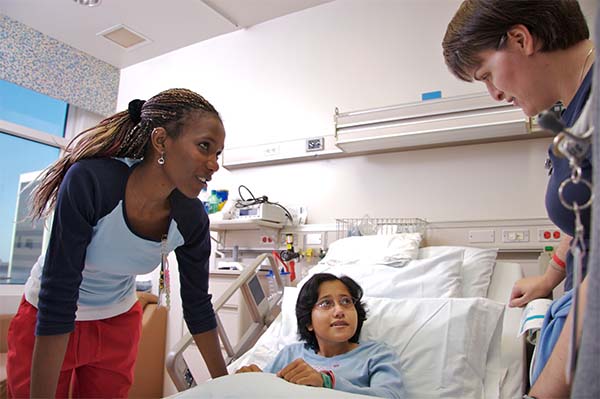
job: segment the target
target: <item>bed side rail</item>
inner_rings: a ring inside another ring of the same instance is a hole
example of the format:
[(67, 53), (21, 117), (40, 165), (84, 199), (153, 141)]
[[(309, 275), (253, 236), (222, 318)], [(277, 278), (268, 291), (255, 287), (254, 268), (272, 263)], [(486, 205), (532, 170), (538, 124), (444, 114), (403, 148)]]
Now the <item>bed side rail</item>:
[[(239, 357), (252, 347), (278, 314), (283, 295), (283, 288), (284, 284), (279, 272), (276, 259), (270, 254), (261, 254), (248, 266), (244, 267), (239, 276), (213, 304), (217, 323), (217, 331), (226, 354), (225, 359), (227, 365)], [(234, 347), (229, 339), (218, 314), (218, 312), (237, 291), (241, 290), (242, 295), (251, 316), (251, 324), (239, 340), (238, 344)], [(166, 361), (166, 368), (178, 391), (182, 391), (197, 385), (183, 354), (190, 345), (196, 345), (193, 337), (188, 331), (167, 354)], [(260, 303), (256, 303), (250, 285), (253, 279), (258, 277), (259, 269), (267, 258), (274, 275), (276, 284), (279, 288), (274, 297), (269, 302), (266, 293)]]

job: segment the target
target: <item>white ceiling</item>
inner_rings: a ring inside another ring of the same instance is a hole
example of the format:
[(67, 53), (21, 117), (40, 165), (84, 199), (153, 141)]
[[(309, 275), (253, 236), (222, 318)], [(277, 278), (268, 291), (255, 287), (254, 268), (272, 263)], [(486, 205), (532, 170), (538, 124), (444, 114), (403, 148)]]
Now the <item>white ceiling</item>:
[[(100, 6), (91, 8), (77, 4), (74, 0), (0, 0), (0, 13), (71, 46), (119, 68), (125, 67), (195, 43), (328, 2), (333, 0), (103, 0)], [(127, 50), (97, 34), (117, 25), (123, 25), (151, 40), (150, 43)]]

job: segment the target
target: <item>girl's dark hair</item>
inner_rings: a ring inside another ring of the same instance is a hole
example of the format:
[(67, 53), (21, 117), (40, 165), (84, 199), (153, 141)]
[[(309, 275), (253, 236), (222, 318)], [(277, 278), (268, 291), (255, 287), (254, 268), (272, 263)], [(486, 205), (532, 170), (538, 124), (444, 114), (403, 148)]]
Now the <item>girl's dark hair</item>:
[(504, 35), (513, 27), (520, 24), (525, 26), (536, 40), (541, 43), (540, 51), (547, 52), (566, 49), (581, 41), (589, 38), (589, 32), (586, 21), (576, 0), (465, 0), (452, 19), (447, 28), (442, 44), (445, 62), (452, 73), (460, 79), (469, 82), (473, 80), (471, 73), (481, 64), (480, 53), (488, 49), (498, 50), (502, 49)]
[(350, 294), (355, 300), (355, 307), (357, 314), (357, 328), (355, 334), (348, 340), (353, 343), (358, 343), (361, 330), (365, 320), (367, 319), (365, 305), (361, 301), (363, 294), (363, 290), (352, 278), (345, 276), (338, 277), (332, 274), (326, 273), (319, 273), (312, 276), (302, 287), (298, 296), (296, 307), (296, 312), (298, 331), (301, 340), (305, 341), (308, 348), (311, 348), (318, 353), (319, 347), (314, 331), (308, 331), (308, 325), (312, 323), (312, 311), (319, 297), (319, 287), (323, 282), (332, 281), (340, 281), (347, 287)]
[(216, 116), (220, 121), (220, 116), (214, 107), (200, 95), (188, 89), (170, 89), (159, 93), (146, 101), (135, 100), (130, 103), (128, 110), (120, 112), (105, 119), (95, 126), (81, 133), (70, 142), (61, 158), (47, 168), (39, 178), (40, 182), (36, 188), (33, 195), (31, 216), (35, 219), (47, 215), (55, 206), (59, 187), (68, 169), (77, 161), (88, 158), (117, 157), (141, 159), (144, 155), (152, 132), (156, 127), (164, 127), (168, 135), (174, 138), (178, 137), (189, 115), (198, 111)]

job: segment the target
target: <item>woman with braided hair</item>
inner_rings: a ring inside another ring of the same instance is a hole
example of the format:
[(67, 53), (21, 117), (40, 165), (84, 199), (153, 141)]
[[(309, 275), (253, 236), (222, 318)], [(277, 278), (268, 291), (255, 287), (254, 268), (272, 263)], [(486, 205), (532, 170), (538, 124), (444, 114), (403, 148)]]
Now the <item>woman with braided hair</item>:
[(9, 397), (68, 397), (70, 389), (73, 397), (126, 397), (130, 388), (141, 330), (141, 307), (135, 295), (135, 276), (152, 271), (160, 263), (165, 282), (160, 288), (168, 304), (168, 271), (165, 258), (170, 251), (175, 251), (179, 267), (184, 318), (213, 377), (227, 374), (216, 331), (216, 321), (208, 290), (210, 241), (208, 217), (197, 197), (218, 167), (217, 159), (224, 146), (225, 132), (218, 111), (200, 95), (185, 89), (172, 89), (161, 92), (147, 101), (135, 100), (130, 103), (128, 111), (117, 113), (76, 137), (69, 145), (64, 156), (48, 168), (41, 177), (33, 198), (33, 216), (42, 217), (54, 211), (50, 241), (46, 252), (37, 261), (26, 284), (24, 297), (9, 329), (8, 341), (9, 349), (7, 365)]

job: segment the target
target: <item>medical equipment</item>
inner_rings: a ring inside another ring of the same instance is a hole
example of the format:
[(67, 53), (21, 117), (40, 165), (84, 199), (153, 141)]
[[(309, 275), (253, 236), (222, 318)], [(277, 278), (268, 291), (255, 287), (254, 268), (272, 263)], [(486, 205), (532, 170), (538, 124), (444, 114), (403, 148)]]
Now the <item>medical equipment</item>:
[[(246, 352), (258, 339), (274, 319), (274, 315), (282, 299), (284, 283), (278, 271), (278, 264), (271, 254), (263, 254), (258, 256), (250, 266), (244, 268), (239, 277), (214, 304), (215, 315), (217, 320), (217, 331), (227, 355), (225, 359), (227, 365), (241, 353)], [(247, 305), (253, 322), (235, 347), (231, 345), (218, 314), (219, 310), (223, 308), (239, 288)], [(181, 391), (196, 386), (196, 382), (184, 357), (183, 353), (188, 346), (194, 344), (193, 338), (188, 331), (180, 340), (171, 351), (167, 354), (166, 367), (177, 389)], [(280, 291), (273, 295), (270, 301), (267, 297), (258, 279), (258, 273), (261, 266), (267, 259), (275, 276), (275, 281)]]
[(237, 207), (234, 210), (234, 219), (257, 220), (264, 220), (277, 223), (284, 223), (287, 218), (285, 211), (280, 207), (274, 204), (268, 203), (259, 203)]
[[(263, 220), (278, 223), (284, 223), (286, 218), (292, 223), (294, 222), (293, 217), (287, 209), (279, 203), (270, 201), (267, 196), (255, 197), (253, 193), (244, 185), (240, 185), (238, 188), (239, 199), (235, 202), (235, 208), (232, 216), (236, 219), (257, 220)], [(242, 188), (246, 190), (250, 196), (247, 200), (242, 194)]]

